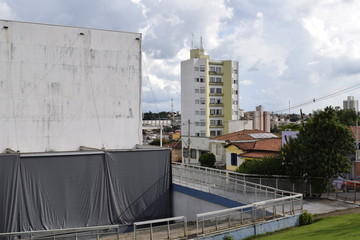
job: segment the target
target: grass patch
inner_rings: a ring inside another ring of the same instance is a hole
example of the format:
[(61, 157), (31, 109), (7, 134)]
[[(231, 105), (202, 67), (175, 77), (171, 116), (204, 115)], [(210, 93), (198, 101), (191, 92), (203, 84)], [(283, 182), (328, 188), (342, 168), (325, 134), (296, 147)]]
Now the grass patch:
[(272, 233), (269, 235), (258, 237), (250, 238), (248, 239), (275, 240), (295, 240), (299, 239), (314, 240), (328, 240), (339, 239), (356, 240), (360, 239), (360, 213), (356, 213), (354, 214), (349, 214), (331, 217), (316, 220), (314, 224), (293, 228), (277, 233)]

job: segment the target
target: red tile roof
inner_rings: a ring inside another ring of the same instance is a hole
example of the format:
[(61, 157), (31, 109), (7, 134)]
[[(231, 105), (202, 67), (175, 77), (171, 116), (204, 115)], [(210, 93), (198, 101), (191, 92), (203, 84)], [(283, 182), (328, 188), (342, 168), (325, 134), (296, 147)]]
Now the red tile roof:
[[(356, 141), (356, 126), (349, 126), (349, 128), (352, 134), (352, 136)], [(360, 127), (358, 127), (358, 140), (360, 140)]]
[(163, 147), (168, 148), (176, 149), (180, 149), (182, 148), (182, 144), (181, 140), (177, 141), (164, 144)]
[(278, 152), (280, 149), (282, 145), (282, 140), (280, 139), (265, 139), (263, 140), (257, 141), (255, 145), (254, 150), (260, 150), (269, 151)]
[(237, 147), (242, 150), (247, 151), (263, 151), (278, 152), (280, 149), (282, 144), (282, 140), (279, 138), (276, 138), (272, 139), (265, 139), (254, 142), (231, 142), (224, 146), (227, 147), (233, 145)]
[(212, 138), (212, 140), (216, 140), (231, 141), (236, 141), (255, 140), (259, 140), (255, 138), (249, 135), (249, 134), (260, 133), (269, 133), (264, 131), (258, 130), (243, 130), (241, 131), (240, 131), (223, 135)]

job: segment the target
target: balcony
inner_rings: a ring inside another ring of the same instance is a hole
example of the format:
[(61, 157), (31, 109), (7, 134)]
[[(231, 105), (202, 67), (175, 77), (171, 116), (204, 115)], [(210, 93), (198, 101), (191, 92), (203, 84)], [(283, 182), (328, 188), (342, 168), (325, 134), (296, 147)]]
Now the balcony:
[(212, 107), (222, 107), (225, 105), (222, 103), (215, 103), (211, 104), (210, 102), (209, 106)]
[(225, 94), (221, 93), (209, 93), (209, 96), (222, 96)]
[(215, 117), (220, 118), (225, 116), (222, 114), (220, 115), (210, 115), (208, 116), (212, 118)]
[(210, 128), (224, 128), (224, 125), (210, 125)]
[(223, 72), (221, 71), (209, 71), (209, 75), (223, 75)]
[(223, 86), (223, 82), (209, 82), (209, 85), (222, 86)]

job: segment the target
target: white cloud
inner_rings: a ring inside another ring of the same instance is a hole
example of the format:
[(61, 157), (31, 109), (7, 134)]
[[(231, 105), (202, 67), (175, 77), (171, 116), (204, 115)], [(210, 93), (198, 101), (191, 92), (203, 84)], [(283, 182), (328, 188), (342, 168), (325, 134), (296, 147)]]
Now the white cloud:
[(253, 85), (254, 84), (252, 80), (243, 80), (239, 81), (240, 85), (248, 86), (249, 85)]
[(317, 54), (331, 58), (340, 58), (344, 56), (355, 58), (360, 58), (360, 44), (359, 40), (360, 36), (360, 15), (357, 13), (360, 8), (360, 1), (346, 1), (334, 0), (332, 1), (318, 1), (312, 8), (312, 10), (309, 15), (302, 20), (304, 28), (308, 31), (313, 40), (313, 47)]
[(12, 10), (6, 2), (7, 1), (0, 0), (0, 19), (13, 19), (15, 18), (15, 14), (14, 13)]

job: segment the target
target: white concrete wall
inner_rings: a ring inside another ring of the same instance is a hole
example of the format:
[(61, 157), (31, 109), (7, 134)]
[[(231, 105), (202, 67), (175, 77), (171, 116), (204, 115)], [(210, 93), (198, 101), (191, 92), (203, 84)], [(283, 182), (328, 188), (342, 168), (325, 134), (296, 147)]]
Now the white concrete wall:
[(59, 151), (76, 150), (81, 146), (85, 146), (97, 148), (115, 149), (132, 148), (142, 141), (141, 130), (141, 34), (80, 28), (6, 21), (0, 21), (0, 152), (7, 148), (28, 152)]
[(229, 124), (229, 133), (245, 130), (252, 130), (253, 128), (253, 121), (251, 120), (231, 120), (233, 121), (229, 121), (228, 126)]
[[(183, 155), (182, 158), (183, 163), (197, 164), (201, 164), (199, 162), (199, 158), (202, 152), (210, 152), (209, 138), (207, 137), (190, 137), (190, 149), (196, 149), (196, 158), (190, 158), (190, 163), (188, 157), (185, 158)], [(187, 149), (188, 139), (188, 137), (183, 135), (181, 136), (183, 144), (182, 145), (182, 153), (184, 152), (184, 148)]]

